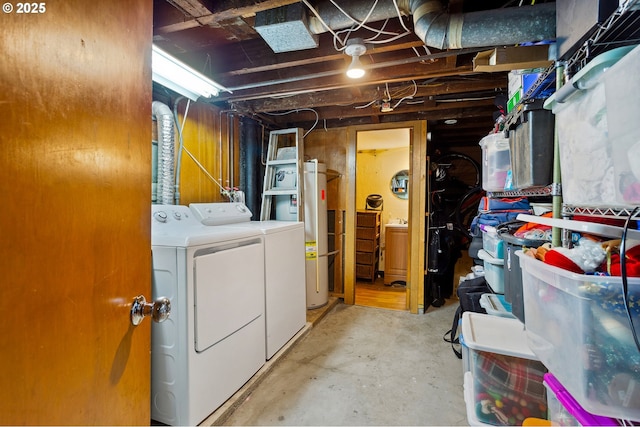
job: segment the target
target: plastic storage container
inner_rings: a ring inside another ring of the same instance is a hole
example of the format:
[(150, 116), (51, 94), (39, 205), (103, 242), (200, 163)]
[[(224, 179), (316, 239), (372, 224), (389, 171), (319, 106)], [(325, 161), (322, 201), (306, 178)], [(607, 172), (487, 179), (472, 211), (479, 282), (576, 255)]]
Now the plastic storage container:
[(462, 318), (462, 329), (461, 333), (464, 337), (463, 358), (468, 357), (469, 369), (465, 374), (465, 397), (468, 421), (472, 425), (521, 425), (524, 419), (530, 417), (546, 418), (547, 406), (546, 390), (543, 383), (543, 376), (546, 371), (545, 367), (531, 351), (528, 346), (524, 325), (516, 319), (512, 319), (480, 313), (464, 312)]
[(503, 259), (503, 245), (502, 241), (499, 237), (496, 228), (491, 226), (481, 225), (480, 228), (482, 233), (483, 249), (487, 252), (494, 258)]
[[(612, 66), (633, 48), (628, 46), (608, 51), (596, 57), (544, 103), (545, 108), (551, 108), (555, 116), (559, 144), (563, 202), (570, 205), (579, 205), (597, 207), (610, 207), (629, 208), (628, 203), (618, 199), (616, 188), (618, 181), (615, 176), (611, 143), (608, 134), (610, 127), (608, 121), (612, 114), (607, 109), (607, 100), (609, 96), (605, 88), (605, 77)], [(626, 85), (632, 81), (633, 68), (625, 68), (625, 75), (618, 84)], [(621, 100), (614, 98), (608, 101), (616, 103), (638, 95), (629, 90), (626, 97)], [(620, 106), (616, 111), (627, 106)]]
[(511, 318), (516, 318), (511, 312), (511, 304), (505, 301), (504, 295), (486, 293), (481, 296), (479, 301), (482, 308), (484, 308), (487, 314), (494, 315), (502, 317)]
[(612, 150), (615, 180), (616, 200), (623, 205), (640, 205), (640, 128), (637, 121), (640, 116), (640, 80), (635, 76), (631, 78), (630, 74), (640, 70), (640, 46), (635, 48), (610, 68), (604, 76), (609, 128), (609, 138)]
[(503, 294), (504, 292), (504, 260), (502, 259), (492, 257), (486, 250), (480, 249), (478, 252), (478, 258), (483, 259), (484, 275), (488, 285), (494, 293)]
[(491, 134), (481, 139), (479, 143), (482, 149), (482, 188), (486, 191), (504, 191), (505, 182), (507, 177), (507, 174), (511, 167), (509, 149), (509, 139), (505, 137), (503, 132)]
[(515, 254), (516, 250), (521, 250), (523, 247), (536, 248), (547, 242), (543, 240), (535, 240), (518, 238), (506, 231), (500, 231), (499, 236), (503, 242), (504, 248), (504, 292), (505, 300), (511, 304), (511, 311), (513, 315), (521, 321), (525, 323), (525, 317), (523, 295), (522, 273), (519, 259)]
[(551, 373), (544, 374), (544, 384), (547, 389), (548, 418), (554, 426), (618, 426), (620, 425), (616, 419), (595, 415), (585, 411), (571, 395)]
[(522, 104), (522, 110), (520, 124), (509, 132), (510, 156), (512, 175), (512, 190), (523, 190), (529, 188), (546, 186), (552, 183), (555, 123), (553, 112), (543, 109), (544, 100), (537, 99), (530, 102)]
[[(603, 416), (640, 421), (640, 376), (637, 371), (640, 366), (640, 352), (634, 341), (622, 296), (622, 279), (618, 277), (576, 274), (544, 263), (518, 250), (522, 271), (526, 319), (525, 324), (530, 348), (587, 412)], [(640, 323), (640, 278), (628, 278), (629, 301), (632, 306), (631, 313), (636, 329)]]

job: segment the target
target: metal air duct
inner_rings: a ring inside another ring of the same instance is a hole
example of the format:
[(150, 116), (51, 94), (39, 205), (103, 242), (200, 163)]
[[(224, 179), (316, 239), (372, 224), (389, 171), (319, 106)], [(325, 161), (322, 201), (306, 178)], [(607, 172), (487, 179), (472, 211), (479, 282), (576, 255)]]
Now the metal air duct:
[[(456, 49), (520, 44), (530, 42), (555, 39), (556, 18), (555, 11), (555, 3), (542, 3), (531, 6), (511, 7), (459, 14), (449, 14), (444, 8), (440, 0), (398, 0), (398, 7), (401, 13), (413, 16), (415, 34), (428, 46), (439, 49)], [(369, 1), (360, 0), (340, 7), (354, 19), (361, 21), (368, 17), (369, 23), (398, 16), (392, 0), (380, 1), (374, 10), (370, 12), (371, 6)], [(350, 27), (355, 23), (337, 9), (330, 1), (323, 1), (314, 6), (324, 22), (334, 31)], [(309, 16), (309, 27), (311, 32), (317, 34), (329, 31), (317, 16)]]
[(555, 39), (555, 3), (544, 3), (532, 6), (512, 7), (460, 14), (448, 14), (443, 11), (439, 0), (409, 0), (411, 13), (413, 17), (415, 34), (428, 46), (440, 49), (456, 49), (491, 46), (514, 45), (529, 42)]

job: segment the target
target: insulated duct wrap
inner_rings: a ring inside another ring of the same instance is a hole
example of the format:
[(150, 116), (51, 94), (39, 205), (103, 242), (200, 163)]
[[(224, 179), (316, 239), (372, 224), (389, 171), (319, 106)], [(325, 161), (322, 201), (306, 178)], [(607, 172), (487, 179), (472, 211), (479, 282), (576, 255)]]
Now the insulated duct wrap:
[(174, 204), (174, 153), (175, 141), (174, 120), (172, 112), (168, 106), (158, 101), (152, 102), (152, 114), (156, 118), (158, 129), (158, 152), (157, 175), (158, 179), (157, 188), (157, 202), (161, 204)]
[(516, 45), (524, 43), (555, 39), (556, 34), (555, 29), (555, 3), (544, 3), (531, 6), (512, 7), (459, 14), (449, 14), (444, 11), (439, 0), (409, 0), (409, 6), (414, 22), (414, 31), (428, 46), (440, 49), (455, 49), (507, 45)]
[[(556, 19), (555, 2), (515, 7), (506, 7), (484, 11), (472, 12), (460, 14), (451, 14), (444, 8), (442, 0), (397, 0), (398, 9), (402, 15), (412, 15), (414, 23), (414, 32), (427, 46), (439, 49), (455, 49), (510, 45), (556, 39)], [(361, 21), (368, 17), (368, 22), (396, 18), (398, 13), (392, 0), (380, 0), (372, 12), (371, 2), (363, 0), (348, 2), (341, 2), (343, 10), (356, 20)], [(325, 24), (334, 31), (354, 26), (354, 21), (338, 10), (331, 1), (325, 0), (317, 3), (315, 7)], [(324, 24), (315, 16), (308, 17), (310, 31), (315, 34), (328, 31)]]

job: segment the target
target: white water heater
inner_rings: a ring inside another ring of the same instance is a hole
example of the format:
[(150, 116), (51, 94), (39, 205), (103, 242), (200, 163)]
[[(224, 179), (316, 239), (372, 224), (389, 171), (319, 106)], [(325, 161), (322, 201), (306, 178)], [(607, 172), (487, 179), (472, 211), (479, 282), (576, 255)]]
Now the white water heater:
[[(325, 164), (320, 163), (316, 160), (304, 162), (304, 213), (305, 235), (306, 283), (306, 300), (308, 309), (320, 308), (328, 303), (328, 242), (327, 219), (326, 168)], [(276, 220), (297, 220), (297, 201), (289, 196), (276, 196)]]

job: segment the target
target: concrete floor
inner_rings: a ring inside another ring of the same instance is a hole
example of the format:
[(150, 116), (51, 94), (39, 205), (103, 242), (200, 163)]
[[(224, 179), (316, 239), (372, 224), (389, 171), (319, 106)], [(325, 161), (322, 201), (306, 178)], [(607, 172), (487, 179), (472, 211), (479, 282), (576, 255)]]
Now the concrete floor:
[(450, 344), (443, 341), (442, 336), (450, 327), (458, 303), (455, 297), (439, 308), (429, 308), (426, 314), (418, 315), (405, 312), (358, 306), (346, 305), (339, 300), (331, 302), (325, 316), (319, 315), (316, 324), (311, 322), (240, 391), (202, 424), (209, 425), (320, 425), (360, 426), (381, 425), (468, 425), (463, 395), (462, 363), (452, 352)]

